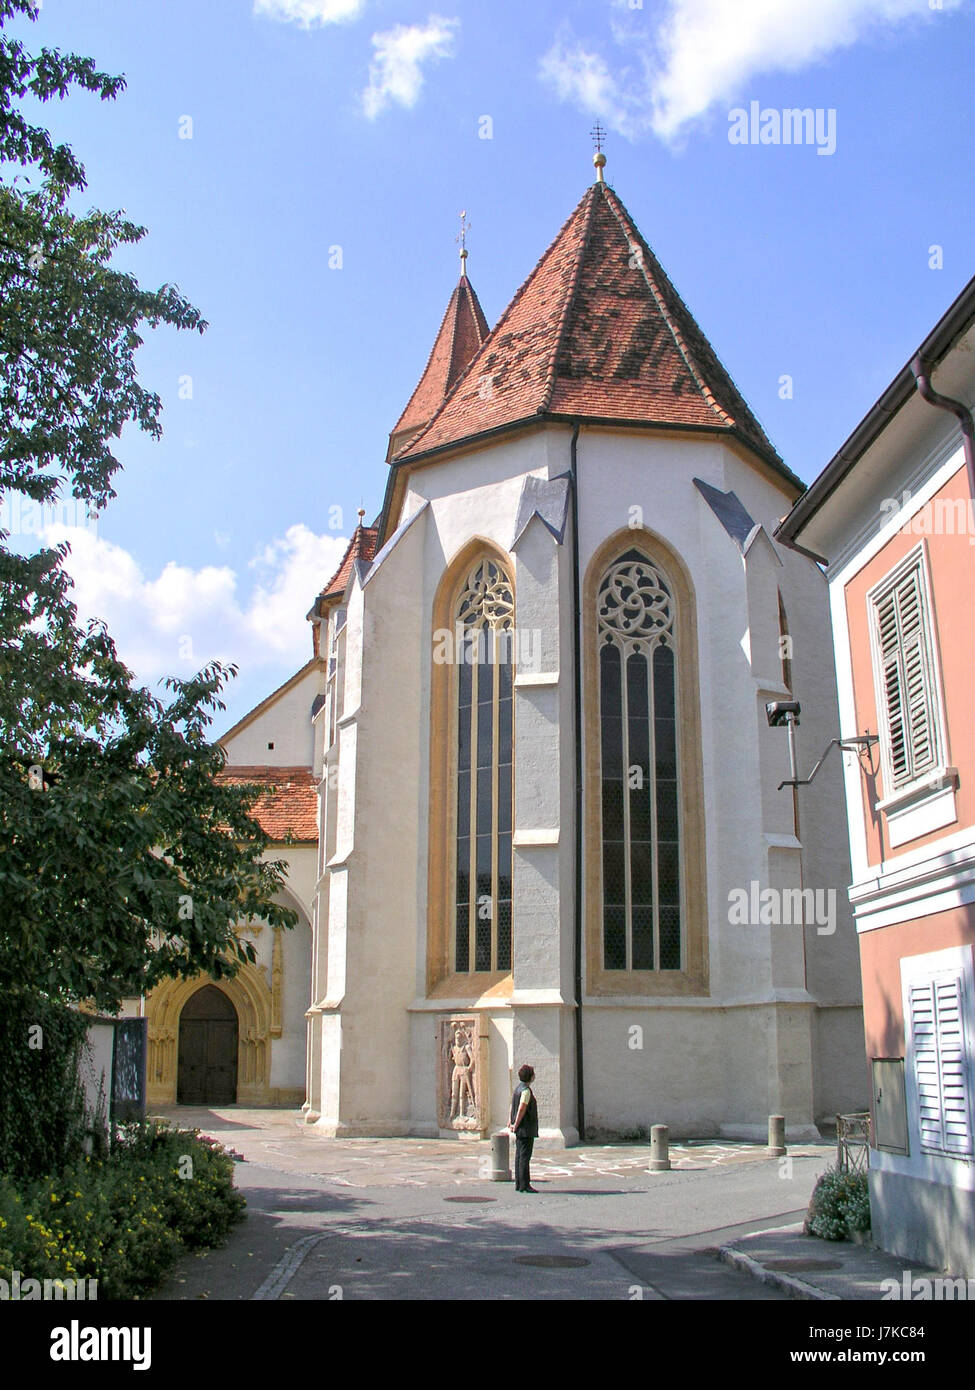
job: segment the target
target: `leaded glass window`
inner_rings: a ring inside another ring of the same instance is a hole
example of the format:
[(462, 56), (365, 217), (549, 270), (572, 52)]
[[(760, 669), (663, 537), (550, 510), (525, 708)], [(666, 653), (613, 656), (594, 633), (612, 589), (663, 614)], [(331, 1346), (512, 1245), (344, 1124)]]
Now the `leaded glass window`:
[(615, 560), (601, 582), (597, 597), (597, 645), (599, 668), (602, 840), (603, 965), (606, 970), (681, 970), (682, 962), (681, 842), (677, 710), (676, 608), (672, 590), (662, 570), (635, 548)]
[(514, 603), (512, 582), (500, 563), (485, 557), (471, 570), (455, 609), (458, 664), (456, 742), (456, 824), (454, 968), (458, 973), (510, 971), (511, 967), (512, 919), (512, 832), (513, 786), (512, 778), (513, 638)]

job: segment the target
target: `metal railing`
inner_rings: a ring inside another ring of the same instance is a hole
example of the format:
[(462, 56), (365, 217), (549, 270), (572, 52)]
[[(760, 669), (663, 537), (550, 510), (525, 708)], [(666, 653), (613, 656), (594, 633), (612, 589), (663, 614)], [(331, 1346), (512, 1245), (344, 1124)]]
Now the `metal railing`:
[(866, 1173), (869, 1165), (868, 1159), (870, 1143), (870, 1112), (859, 1112), (851, 1114), (836, 1116), (837, 1138), (837, 1166), (840, 1171), (851, 1173)]

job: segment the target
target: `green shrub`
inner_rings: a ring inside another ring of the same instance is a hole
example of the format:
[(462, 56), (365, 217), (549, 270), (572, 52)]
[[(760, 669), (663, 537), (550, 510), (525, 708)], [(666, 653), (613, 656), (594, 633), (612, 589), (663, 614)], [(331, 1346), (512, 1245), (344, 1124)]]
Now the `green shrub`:
[(848, 1240), (853, 1233), (869, 1231), (871, 1219), (867, 1178), (865, 1174), (846, 1172), (834, 1167), (826, 1171), (818, 1180), (811, 1197), (805, 1227), (807, 1233), (829, 1240)]
[(134, 1299), (153, 1291), (183, 1251), (220, 1244), (244, 1211), (245, 1201), (233, 1186), (233, 1160), (218, 1143), (196, 1133), (150, 1124), (120, 1127), (111, 1155), (102, 1159), (84, 1159), (58, 1176), (17, 1185), (10, 1176), (0, 1178), (0, 1278), (9, 1279), (13, 1270), (20, 1270), (24, 1278), (96, 1278), (99, 1298)]
[(83, 1090), (79, 1078), (79, 1064), (88, 1022), (82, 1014), (31, 990), (12, 990), (5, 992), (0, 1017), (0, 1058), (3, 1062), (3, 1084), (0, 1088), (0, 1172), (36, 1177), (59, 1169), (82, 1158), (86, 1127)]

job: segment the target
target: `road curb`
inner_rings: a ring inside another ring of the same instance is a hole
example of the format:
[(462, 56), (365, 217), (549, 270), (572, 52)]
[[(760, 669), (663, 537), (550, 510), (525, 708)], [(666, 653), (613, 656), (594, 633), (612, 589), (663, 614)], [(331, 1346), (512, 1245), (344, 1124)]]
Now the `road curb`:
[(718, 1248), (718, 1257), (721, 1261), (767, 1285), (776, 1287), (795, 1299), (821, 1301), (841, 1301), (840, 1296), (827, 1292), (796, 1277), (777, 1271), (770, 1270), (734, 1246), (730, 1245)]

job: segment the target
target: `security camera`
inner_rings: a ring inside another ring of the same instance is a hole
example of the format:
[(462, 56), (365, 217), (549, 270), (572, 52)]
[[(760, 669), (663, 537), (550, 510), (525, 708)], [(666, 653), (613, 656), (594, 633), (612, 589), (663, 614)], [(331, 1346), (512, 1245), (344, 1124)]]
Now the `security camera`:
[(799, 722), (800, 704), (796, 701), (781, 701), (766, 702), (766, 710), (769, 727), (777, 727), (789, 724), (791, 715), (797, 726)]

